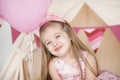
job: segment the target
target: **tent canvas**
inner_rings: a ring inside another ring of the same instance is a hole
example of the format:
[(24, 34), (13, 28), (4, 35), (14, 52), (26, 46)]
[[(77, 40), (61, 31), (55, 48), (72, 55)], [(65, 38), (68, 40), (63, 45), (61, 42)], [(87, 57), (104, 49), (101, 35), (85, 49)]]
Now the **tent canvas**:
[[(78, 17), (75, 15), (78, 15), (81, 9), (86, 5), (87, 5), (89, 9), (90, 9), (95, 13), (96, 13), (97, 16), (102, 19), (103, 22), (105, 22), (105, 24), (110, 25), (115, 25), (120, 24), (120, 1), (118, 0), (95, 0), (96, 1), (90, 0), (74, 0), (76, 1), (70, 0), (52, 0), (51, 6), (49, 8), (49, 12), (51, 12), (55, 13), (64, 18), (68, 21), (70, 22), (74, 20), (75, 17)], [(84, 12), (84, 15), (86, 15), (90, 13)], [(78, 25), (73, 25), (76, 26), (80, 26)], [(63, 6), (60, 5), (62, 4)]]
[(76, 26), (81, 27), (79, 26), (84, 27), (93, 27), (91, 26), (95, 27), (96, 25), (96, 27), (108, 25), (103, 21), (105, 20), (102, 20), (92, 9), (88, 8), (90, 7), (86, 4), (85, 3), (78, 13), (73, 19), (70, 23), (71, 23), (72, 26)]

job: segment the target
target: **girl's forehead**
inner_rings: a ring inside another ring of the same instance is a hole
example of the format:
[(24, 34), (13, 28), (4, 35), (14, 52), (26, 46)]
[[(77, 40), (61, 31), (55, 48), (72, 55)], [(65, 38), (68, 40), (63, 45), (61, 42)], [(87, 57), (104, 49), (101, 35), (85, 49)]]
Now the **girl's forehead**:
[(59, 33), (61, 33), (62, 29), (61, 30), (61, 25), (53, 24), (55, 25), (51, 25), (45, 26), (44, 30), (41, 32), (41, 36), (43, 40), (49, 38), (50, 38), (56, 34)]
[(52, 24), (50, 25), (44, 26), (44, 30), (42, 31), (43, 33), (46, 32), (50, 32), (51, 34), (51, 31), (56, 32), (56, 31), (60, 31), (61, 29), (61, 25), (59, 24)]
[(43, 31), (52, 27), (57, 28), (57, 27), (61, 27), (62, 25), (59, 23), (51, 22), (46, 23), (43, 27), (41, 27), (40, 31), (43, 32), (45, 32)]

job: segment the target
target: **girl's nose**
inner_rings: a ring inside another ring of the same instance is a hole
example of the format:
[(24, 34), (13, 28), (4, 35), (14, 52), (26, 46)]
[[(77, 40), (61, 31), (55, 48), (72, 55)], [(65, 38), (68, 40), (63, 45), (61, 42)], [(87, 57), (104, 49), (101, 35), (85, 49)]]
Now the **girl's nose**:
[(55, 48), (57, 44), (57, 42), (55, 41), (53, 41), (52, 44)]

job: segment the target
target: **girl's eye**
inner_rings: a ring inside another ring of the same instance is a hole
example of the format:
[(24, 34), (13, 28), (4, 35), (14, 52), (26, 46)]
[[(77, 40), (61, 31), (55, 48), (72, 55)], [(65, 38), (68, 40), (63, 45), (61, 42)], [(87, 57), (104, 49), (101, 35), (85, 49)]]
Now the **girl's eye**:
[(61, 35), (57, 35), (56, 38), (62, 37), (61, 36)]
[(49, 42), (45, 43), (48, 45), (51, 44), (50, 40)]

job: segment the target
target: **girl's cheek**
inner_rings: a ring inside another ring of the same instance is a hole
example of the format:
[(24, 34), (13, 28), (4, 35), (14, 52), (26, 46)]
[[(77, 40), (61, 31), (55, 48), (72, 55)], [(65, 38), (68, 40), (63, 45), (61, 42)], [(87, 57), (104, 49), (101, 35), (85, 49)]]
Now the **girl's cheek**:
[(48, 46), (47, 49), (51, 52), (53, 50), (52, 46)]

